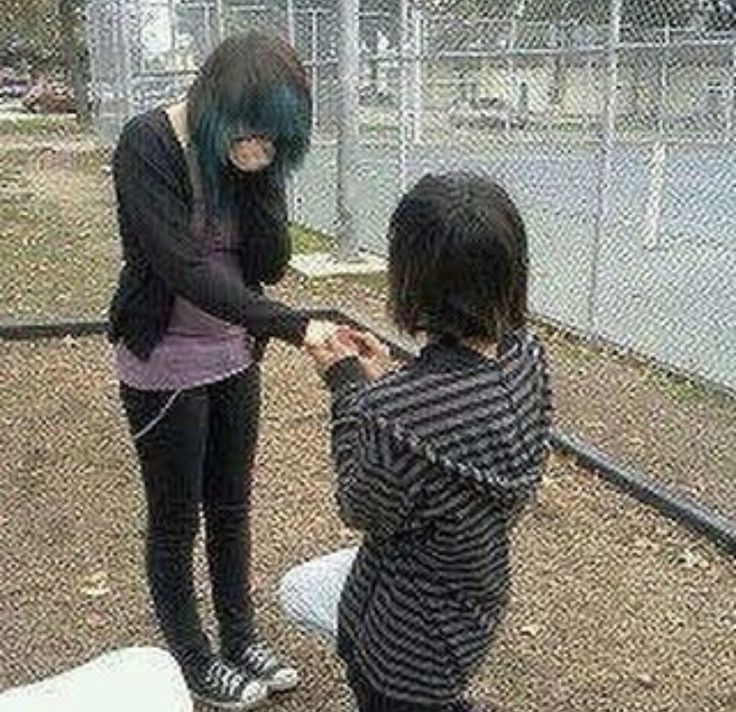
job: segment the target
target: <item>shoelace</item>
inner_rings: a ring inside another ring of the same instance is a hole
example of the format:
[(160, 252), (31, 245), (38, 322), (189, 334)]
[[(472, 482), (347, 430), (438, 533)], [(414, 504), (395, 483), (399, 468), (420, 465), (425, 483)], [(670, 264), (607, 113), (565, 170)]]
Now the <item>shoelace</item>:
[(244, 679), (241, 674), (225, 665), (219, 661), (215, 661), (209, 667), (206, 674), (205, 679), (208, 684), (215, 683), (219, 689), (223, 689), (228, 695), (232, 696), (237, 693), (242, 685)]
[(257, 641), (249, 646), (245, 651), (248, 663), (259, 672), (279, 663), (274, 653), (264, 641)]

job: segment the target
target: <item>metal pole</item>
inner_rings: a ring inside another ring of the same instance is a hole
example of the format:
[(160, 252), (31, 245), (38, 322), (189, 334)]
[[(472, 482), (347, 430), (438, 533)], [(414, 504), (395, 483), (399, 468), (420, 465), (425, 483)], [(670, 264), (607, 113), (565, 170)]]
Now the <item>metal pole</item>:
[(666, 131), (667, 117), (667, 104), (666, 99), (668, 84), (668, 72), (669, 50), (671, 42), (671, 29), (668, 24), (665, 28), (664, 39), (664, 47), (661, 56), (661, 62), (659, 76), (659, 85), (658, 98), (659, 102), (658, 111), (658, 119), (657, 126), (658, 134), (661, 138)]
[(294, 4), (294, 0), (286, 0), (286, 10), (287, 32), (289, 43), (293, 46), (295, 46), (296, 40), (295, 11)]
[(727, 88), (727, 134), (728, 138), (733, 138), (732, 135), (734, 129), (736, 109), (736, 34), (733, 34), (734, 41), (732, 49), (732, 60), (730, 76)]
[(584, 133), (587, 137), (590, 128), (591, 108), (591, 97), (595, 96), (594, 93), (594, 86), (593, 61), (592, 56), (589, 55), (586, 60), (586, 85), (588, 89), (585, 93), (585, 97), (583, 100), (583, 125)]
[(613, 155), (615, 148), (615, 128), (618, 75), (618, 47), (620, 39), (622, 4), (623, 0), (610, 0), (609, 35), (606, 50), (606, 75), (605, 80), (603, 130), (601, 138), (601, 162), (597, 190), (597, 212), (591, 259), (591, 274), (587, 300), (587, 319), (589, 335), (593, 336), (597, 333), (596, 309), (599, 269), (600, 247), (609, 223), (610, 197)]
[(215, 0), (215, 5), (217, 24), (217, 44), (221, 43), (225, 37), (225, 21), (223, 0)]
[(312, 111), (312, 131), (316, 131), (318, 126), (318, 111), (319, 89), (319, 74), (318, 65), (319, 61), (318, 44), (319, 37), (318, 32), (319, 28), (318, 23), (318, 10), (311, 9), (311, 41), (310, 45), (311, 51), (311, 70), (312, 74), (311, 79)]
[(179, 58), (176, 52), (177, 43), (176, 22), (176, 11), (174, 3), (174, 0), (168, 0), (167, 4), (169, 20), (170, 30), (171, 56), (174, 62), (174, 69), (179, 70)]
[(666, 106), (668, 56), (671, 39), (671, 34), (669, 25), (665, 28), (663, 49), (659, 76), (657, 136), (652, 149), (649, 190), (648, 194), (646, 223), (644, 237), (644, 247), (648, 249), (654, 249), (658, 246), (661, 229), (662, 197), (664, 189), (666, 158), (667, 154), (665, 140), (667, 111)]
[(514, 14), (509, 23), (509, 29), (507, 43), (507, 77), (506, 81), (507, 89), (507, 108), (505, 120), (505, 128), (507, 139), (511, 138), (513, 108), (515, 99), (515, 88), (516, 84), (515, 77), (515, 64), (513, 52), (515, 51), (517, 27), (517, 18)]
[(408, 183), (407, 172), (408, 142), (408, 134), (412, 119), (409, 101), (409, 76), (406, 52), (410, 38), (409, 19), (409, 0), (401, 0), (400, 9), (400, 38), (398, 51), (399, 57), (399, 107), (400, 111), (399, 124), (399, 167), (400, 189), (402, 195), (405, 191)]
[(666, 144), (661, 137), (653, 145), (649, 192), (647, 204), (647, 222), (645, 230), (644, 247), (648, 249), (654, 249), (658, 247), (661, 228), (661, 209), (665, 178), (666, 152)]
[(345, 260), (357, 259), (358, 253), (357, 218), (356, 209), (360, 187), (357, 178), (357, 167), (359, 156), (359, 99), (358, 88), (360, 76), (359, 35), (359, 0), (340, 0), (339, 7), (340, 31), (338, 76), (339, 76), (339, 97), (337, 195), (338, 245), (338, 259)]
[[(288, 212), (289, 219), (293, 222), (298, 222), (298, 194), (297, 175), (291, 174), (287, 182), (286, 189)], [(286, 15), (288, 39), (292, 46), (296, 46), (295, 15), (294, 4), (293, 0), (286, 0)]]
[(132, 67), (129, 32), (129, 16), (125, 0), (116, 0), (119, 39), (120, 43), (120, 81), (119, 85), (122, 102), (122, 112), (117, 112), (122, 122), (128, 119), (134, 112), (137, 107), (133, 107), (133, 95), (131, 83), (132, 79)]
[(421, 143), (422, 139), (423, 113), (423, 70), (422, 59), (424, 50), (423, 31), (423, 16), (421, 8), (414, 6), (414, 46), (415, 52), (413, 70), (413, 89), (412, 93), (413, 113), (413, 139), (416, 144)]

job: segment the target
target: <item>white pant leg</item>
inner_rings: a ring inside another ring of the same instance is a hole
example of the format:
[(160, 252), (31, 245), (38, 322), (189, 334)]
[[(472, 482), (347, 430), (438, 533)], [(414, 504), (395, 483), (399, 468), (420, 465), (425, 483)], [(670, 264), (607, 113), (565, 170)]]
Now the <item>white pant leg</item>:
[(164, 650), (150, 647), (134, 647), (107, 653), (68, 671), (32, 684), (11, 689), (0, 694), (0, 712), (102, 712), (192, 712), (192, 701), (179, 666), (171, 655)]
[(282, 579), (279, 589), (279, 598), (284, 614), (297, 625), (307, 631), (325, 637), (334, 644), (337, 636), (338, 605), (341, 593), (357, 552), (357, 547), (351, 547), (301, 564), (289, 570)]

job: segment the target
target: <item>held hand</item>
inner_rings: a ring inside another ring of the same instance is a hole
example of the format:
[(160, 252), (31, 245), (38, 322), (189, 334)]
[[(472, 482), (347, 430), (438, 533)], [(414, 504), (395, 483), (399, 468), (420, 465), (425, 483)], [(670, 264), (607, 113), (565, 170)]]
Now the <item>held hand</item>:
[(329, 322), (311, 321), (308, 326), (304, 341), (304, 348), (314, 360), (319, 371), (323, 372), (345, 358), (357, 357), (369, 380), (376, 380), (385, 374), (388, 369), (389, 350), (371, 333), (359, 331), (348, 326), (338, 326)]
[(346, 345), (357, 351), (358, 358), (369, 380), (376, 380), (382, 377), (388, 370), (387, 362), (390, 357), (389, 349), (370, 332), (363, 332), (346, 327), (340, 327), (337, 337)]
[(337, 334), (339, 327), (335, 324), (331, 322), (319, 320), (310, 320), (308, 324), (303, 343), (303, 347), (309, 352), (321, 346), (331, 337)]
[(335, 324), (327, 321), (311, 320), (308, 325), (303, 344), (304, 349), (313, 359), (318, 370), (323, 371), (341, 359), (354, 354), (353, 352), (345, 353), (345, 348), (337, 342), (337, 335), (340, 328)]
[(376, 336), (369, 332), (362, 332), (352, 328), (342, 326), (338, 328), (338, 335), (341, 341), (347, 345), (350, 345), (357, 349), (360, 357), (368, 359), (379, 358), (388, 358), (390, 354), (389, 350)]
[(346, 358), (359, 356), (358, 349), (352, 345), (347, 343), (340, 338), (339, 334), (335, 333), (316, 345), (308, 346), (307, 350), (314, 360), (317, 369), (322, 373), (340, 361)]

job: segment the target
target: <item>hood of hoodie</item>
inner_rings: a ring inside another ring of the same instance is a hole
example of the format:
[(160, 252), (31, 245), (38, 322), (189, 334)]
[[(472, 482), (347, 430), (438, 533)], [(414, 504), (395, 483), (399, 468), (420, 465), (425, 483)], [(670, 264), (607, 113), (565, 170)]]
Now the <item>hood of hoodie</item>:
[[(516, 498), (534, 488), (541, 478), (549, 447), (552, 413), (548, 370), (543, 346), (535, 335), (526, 330), (520, 330), (506, 340), (499, 355), (490, 357), (468, 348), (435, 342), (423, 349), (417, 359), (392, 377), (393, 383), (384, 383), (384, 394), (396, 393), (396, 398), (386, 397), (375, 407), (392, 425), (398, 438), (407, 443), (426, 460), (454, 476), (468, 479), (495, 501)], [(400, 397), (403, 382), (414, 383), (410, 396)]]

